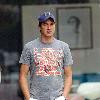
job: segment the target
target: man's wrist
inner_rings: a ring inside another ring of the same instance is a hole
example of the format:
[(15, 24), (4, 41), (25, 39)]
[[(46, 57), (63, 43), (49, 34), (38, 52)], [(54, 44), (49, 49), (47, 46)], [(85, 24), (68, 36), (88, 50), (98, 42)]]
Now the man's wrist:
[(30, 98), (24, 98), (24, 100), (30, 100)]
[(63, 99), (66, 100), (66, 97), (62, 95)]
[(31, 98), (28, 100), (37, 100), (39, 99), (35, 99)]
[(67, 99), (63, 96), (60, 96), (55, 99), (56, 100), (65, 100)]
[(63, 96), (65, 100), (68, 100), (68, 97), (63, 95), (61, 96)]

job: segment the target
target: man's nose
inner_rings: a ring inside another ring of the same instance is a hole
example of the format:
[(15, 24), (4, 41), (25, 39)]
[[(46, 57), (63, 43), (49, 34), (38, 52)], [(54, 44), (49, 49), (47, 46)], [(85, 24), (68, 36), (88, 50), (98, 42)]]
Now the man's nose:
[(49, 25), (48, 24), (47, 29), (50, 29), (52, 27)]

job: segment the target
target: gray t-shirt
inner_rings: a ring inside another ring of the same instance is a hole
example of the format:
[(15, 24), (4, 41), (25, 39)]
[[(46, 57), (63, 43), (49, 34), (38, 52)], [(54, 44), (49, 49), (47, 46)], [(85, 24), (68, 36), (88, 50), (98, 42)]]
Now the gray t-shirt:
[(40, 100), (54, 100), (54, 99), (62, 94), (64, 83), (63, 85), (64, 80), (63, 79), (64, 71), (63, 69), (69, 65), (72, 65), (73, 63), (73, 62), (70, 50), (68, 44), (66, 44), (66, 43), (56, 39), (54, 39), (52, 43), (48, 44), (42, 43), (39, 38), (36, 39), (30, 42), (25, 45), (19, 62), (23, 64), (27, 64), (29, 66), (30, 72), (30, 96), (33, 98)]

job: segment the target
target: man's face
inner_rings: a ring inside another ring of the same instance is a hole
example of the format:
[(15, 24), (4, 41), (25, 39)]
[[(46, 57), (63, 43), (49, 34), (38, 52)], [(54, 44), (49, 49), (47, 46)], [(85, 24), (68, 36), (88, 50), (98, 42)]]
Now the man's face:
[(48, 19), (48, 20), (42, 23), (40, 27), (41, 35), (47, 37), (52, 37), (54, 35), (55, 29), (55, 22), (51, 21), (53, 20)]

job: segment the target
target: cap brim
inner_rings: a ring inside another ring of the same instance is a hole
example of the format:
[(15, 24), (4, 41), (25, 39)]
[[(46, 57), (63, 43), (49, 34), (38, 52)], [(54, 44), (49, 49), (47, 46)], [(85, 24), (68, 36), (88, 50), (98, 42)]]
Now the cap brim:
[(46, 17), (42, 19), (39, 19), (38, 18), (39, 22), (44, 22), (50, 18), (54, 21), (52, 22), (55, 22), (55, 18), (50, 16), (48, 17)]

